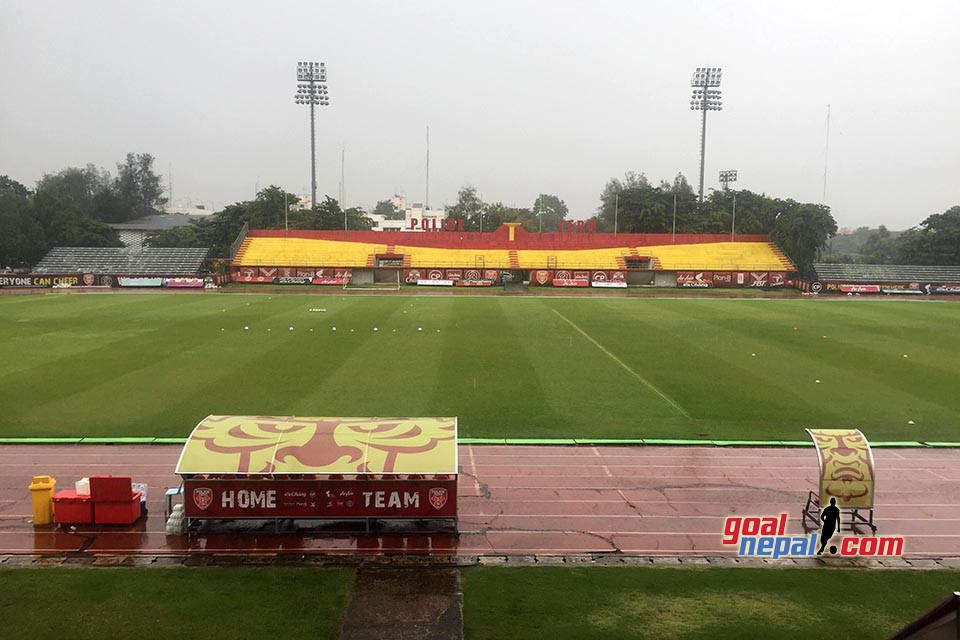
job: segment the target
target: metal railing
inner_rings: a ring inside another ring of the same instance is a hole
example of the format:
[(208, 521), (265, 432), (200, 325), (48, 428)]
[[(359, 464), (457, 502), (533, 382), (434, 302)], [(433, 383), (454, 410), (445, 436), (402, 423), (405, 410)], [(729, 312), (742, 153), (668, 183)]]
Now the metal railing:
[(230, 257), (232, 261), (234, 259), (239, 249), (249, 232), (249, 224), (245, 222), (237, 237), (231, 245), (230, 252)]

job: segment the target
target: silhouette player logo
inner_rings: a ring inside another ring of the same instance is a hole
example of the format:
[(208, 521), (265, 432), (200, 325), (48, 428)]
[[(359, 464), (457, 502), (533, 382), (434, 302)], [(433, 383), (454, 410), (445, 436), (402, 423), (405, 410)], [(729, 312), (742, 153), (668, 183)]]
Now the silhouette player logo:
[[(823, 509), (820, 518), (822, 523), (821, 530), (821, 543), (816, 555), (821, 555), (827, 544), (835, 533), (839, 532), (841, 523), (841, 513), (839, 507), (836, 506), (836, 497), (830, 497), (830, 505)], [(830, 554), (836, 554), (837, 550), (837, 546), (830, 546)]]

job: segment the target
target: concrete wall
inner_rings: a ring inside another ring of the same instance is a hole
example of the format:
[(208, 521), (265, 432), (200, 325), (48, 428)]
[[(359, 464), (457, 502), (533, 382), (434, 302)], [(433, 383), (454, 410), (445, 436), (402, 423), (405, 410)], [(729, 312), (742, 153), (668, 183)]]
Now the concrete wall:
[(654, 272), (654, 285), (660, 287), (674, 287), (677, 285), (676, 272), (670, 271), (662, 271), (658, 272)]

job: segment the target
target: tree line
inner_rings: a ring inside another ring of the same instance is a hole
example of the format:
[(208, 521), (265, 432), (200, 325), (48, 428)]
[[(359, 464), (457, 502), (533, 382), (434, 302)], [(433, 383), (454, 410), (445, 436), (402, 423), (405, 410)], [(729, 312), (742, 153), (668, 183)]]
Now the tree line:
[[(766, 196), (746, 190), (711, 190), (700, 206), (695, 192), (682, 174), (654, 186), (643, 173), (629, 172), (607, 181), (600, 195), (600, 203), (593, 219), (600, 232), (711, 234), (763, 234), (778, 244), (805, 275), (810, 275), (813, 263), (820, 259), (882, 263), (960, 265), (960, 205), (926, 218), (920, 225), (897, 235), (882, 228), (869, 234), (859, 255), (829, 254), (829, 240), (837, 234), (837, 226), (828, 206)], [(0, 176), (0, 266), (27, 267), (37, 262), (52, 246), (122, 246), (117, 233), (108, 223), (123, 222), (156, 212), (165, 203), (161, 178), (154, 173), (152, 155), (130, 153), (117, 166), (117, 176), (91, 165), (42, 176), (33, 190), (5, 176)], [(231, 245), (245, 224), (260, 229), (370, 230), (374, 223), (360, 207), (344, 208), (328, 195), (312, 209), (297, 209), (298, 197), (272, 185), (258, 192), (253, 200), (234, 203), (198, 221), (150, 236), (146, 244), (159, 247), (211, 247), (213, 256), (228, 257)], [(568, 218), (570, 208), (555, 194), (540, 193), (526, 208), (497, 202), (484, 202), (476, 187), (467, 184), (460, 189), (455, 204), (445, 206), (446, 217), (464, 219), (464, 230), (492, 232), (505, 222), (519, 222), (527, 232), (556, 232), (557, 222)], [(383, 199), (372, 212), (401, 220), (405, 214)]]
[(67, 168), (57, 173), (44, 175), (32, 190), (6, 176), (0, 176), (0, 266), (21, 267), (34, 265), (54, 246), (91, 246), (98, 247), (121, 246), (118, 234), (108, 223), (123, 222), (156, 212), (156, 208), (164, 204), (161, 180), (152, 170), (154, 158), (149, 154), (128, 153), (123, 162), (117, 163), (117, 174), (113, 178), (108, 171), (89, 164), (84, 168)]
[[(599, 231), (608, 233), (695, 234), (731, 234), (735, 228), (736, 234), (766, 234), (780, 246), (805, 275), (811, 272), (813, 263), (826, 247), (827, 240), (837, 233), (837, 226), (828, 207), (813, 203), (800, 203), (790, 199), (773, 198), (746, 190), (713, 191), (705, 199), (701, 208), (696, 195), (683, 174), (678, 174), (672, 182), (662, 181), (654, 187), (643, 173), (627, 172), (623, 178), (611, 178), (602, 189), (598, 210), (593, 218)], [(488, 204), (481, 200), (475, 187), (465, 186), (460, 190), (456, 204), (446, 207), (448, 217), (465, 218), (467, 230), (478, 231), (482, 220), (483, 231), (491, 231), (504, 222), (520, 222), (527, 231), (538, 231), (542, 226), (542, 231), (557, 231), (556, 221), (566, 218), (569, 212), (564, 202), (554, 195), (541, 194), (530, 208), (508, 207), (499, 202)], [(734, 198), (736, 202), (736, 216), (734, 221)]]
[(960, 264), (960, 206), (953, 206), (942, 213), (929, 216), (916, 227), (900, 232), (889, 231), (883, 224), (877, 229), (862, 227), (847, 236), (838, 236), (835, 243), (831, 242), (821, 261), (838, 264), (850, 263), (871, 264), (929, 265), (955, 266)]
[(337, 201), (329, 196), (312, 209), (295, 209), (299, 201), (298, 196), (272, 185), (258, 192), (254, 200), (235, 203), (227, 206), (220, 211), (186, 225), (151, 235), (146, 242), (147, 246), (162, 247), (210, 247), (212, 256), (229, 257), (231, 246), (245, 224), (254, 229), (329, 230), (368, 230), (372, 228), (372, 221), (363, 210), (357, 207), (342, 209)]

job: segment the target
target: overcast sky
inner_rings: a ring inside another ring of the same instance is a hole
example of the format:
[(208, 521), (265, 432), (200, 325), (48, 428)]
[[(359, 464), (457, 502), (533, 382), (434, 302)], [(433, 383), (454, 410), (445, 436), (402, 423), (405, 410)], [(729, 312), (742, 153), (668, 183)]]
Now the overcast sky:
[[(827, 160), (826, 200), (841, 227), (883, 224), (901, 230), (960, 202), (960, 4), (955, 0), (906, 2), (641, 2), (405, 1), (391, 2), (98, 1), (82, 2), (0, 0), (0, 171), (32, 187), (42, 174), (91, 163), (111, 169), (129, 151), (151, 153), (164, 180), (172, 167), (174, 203), (189, 199), (217, 207), (253, 196), (256, 188), (276, 184), (296, 193), (309, 193), (309, 109), (294, 104), (297, 60), (326, 61), (332, 104), (317, 113), (318, 192), (338, 196), (342, 147), (346, 147), (346, 204), (370, 207), (396, 192), (421, 202), (425, 194), (425, 128), (430, 127), (430, 204), (454, 204), (460, 186), (474, 184), (486, 200), (530, 207), (539, 192), (554, 193), (566, 201), (574, 218), (593, 214), (606, 180), (630, 170), (644, 173), (655, 183), (683, 172), (696, 190), (699, 172), (700, 114), (689, 110), (691, 72), (698, 66), (722, 66), (724, 110), (708, 114), (705, 188), (718, 188), (718, 170), (737, 169), (736, 187), (804, 201), (822, 201)], [(827, 155), (827, 104), (831, 109)]]

